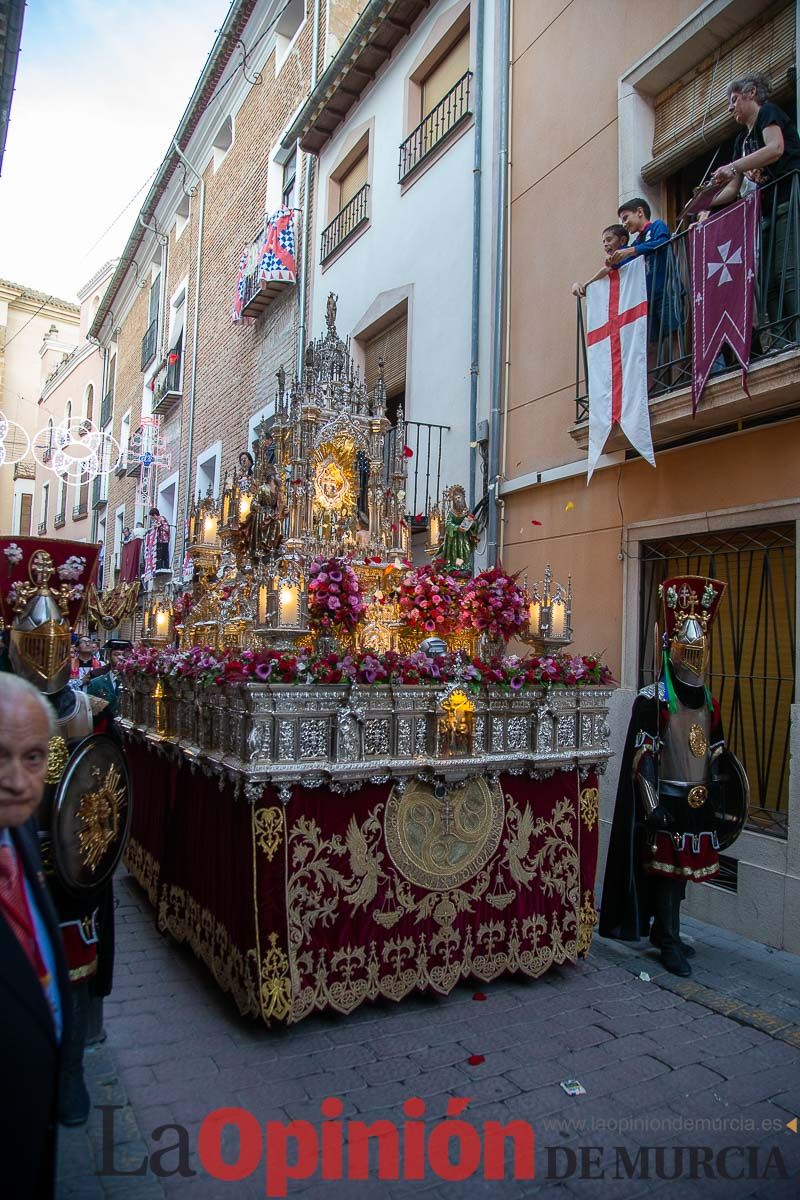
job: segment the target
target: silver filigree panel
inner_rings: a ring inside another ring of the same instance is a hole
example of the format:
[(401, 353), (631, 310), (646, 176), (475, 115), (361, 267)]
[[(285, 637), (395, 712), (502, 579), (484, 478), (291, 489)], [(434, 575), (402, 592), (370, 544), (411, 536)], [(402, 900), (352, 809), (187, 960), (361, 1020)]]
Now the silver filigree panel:
[(328, 757), (328, 722), (324, 720), (304, 720), (300, 721), (300, 758), (305, 760)]
[(375, 719), (365, 721), (364, 731), (365, 755), (370, 756), (386, 756), (390, 753), (389, 736), (389, 721), (384, 719)]

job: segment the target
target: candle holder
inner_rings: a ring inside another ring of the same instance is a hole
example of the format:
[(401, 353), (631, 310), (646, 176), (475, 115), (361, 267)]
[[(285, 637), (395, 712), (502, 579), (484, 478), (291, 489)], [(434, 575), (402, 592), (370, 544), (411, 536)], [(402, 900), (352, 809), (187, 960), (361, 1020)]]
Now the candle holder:
[(551, 652), (572, 643), (572, 583), (570, 575), (566, 590), (559, 583), (553, 584), (552, 571), (549, 562), (545, 568), (541, 591), (536, 583), (530, 589), (526, 580), (524, 588), (528, 604), (529, 622), (527, 631), (520, 634), (520, 638), (539, 652)]
[(298, 641), (308, 635), (307, 595), (305, 574), (299, 561), (292, 558), (282, 558), (266, 564), (260, 573), (257, 584), (257, 602), (256, 625), (253, 631), (258, 643), (277, 649), (294, 649)]
[(169, 644), (174, 638), (174, 615), (172, 602), (169, 596), (164, 593), (158, 594), (154, 593), (144, 610), (142, 643), (149, 646), (163, 647)]
[(219, 507), (210, 488), (204, 497), (199, 494), (190, 511), (187, 552), (194, 567), (198, 590), (201, 595), (206, 591), (218, 570), (222, 547), (219, 534), (220, 516)]

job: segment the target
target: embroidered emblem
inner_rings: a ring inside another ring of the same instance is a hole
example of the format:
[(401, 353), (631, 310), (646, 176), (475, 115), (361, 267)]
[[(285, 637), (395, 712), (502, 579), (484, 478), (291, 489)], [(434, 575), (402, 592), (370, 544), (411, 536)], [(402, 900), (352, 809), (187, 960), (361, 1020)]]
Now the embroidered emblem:
[(706, 735), (702, 727), (697, 724), (693, 724), (689, 732), (688, 739), (691, 752), (695, 758), (703, 758), (706, 754), (708, 748)]

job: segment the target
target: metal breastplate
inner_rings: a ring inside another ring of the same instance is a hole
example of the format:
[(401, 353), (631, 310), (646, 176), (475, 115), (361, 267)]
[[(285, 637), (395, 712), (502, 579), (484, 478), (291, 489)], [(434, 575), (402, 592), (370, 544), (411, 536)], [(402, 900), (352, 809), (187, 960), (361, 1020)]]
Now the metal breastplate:
[(660, 759), (660, 779), (695, 784), (704, 783), (708, 781), (710, 714), (705, 704), (699, 708), (687, 708), (678, 701), (678, 711), (671, 715), (664, 736)]

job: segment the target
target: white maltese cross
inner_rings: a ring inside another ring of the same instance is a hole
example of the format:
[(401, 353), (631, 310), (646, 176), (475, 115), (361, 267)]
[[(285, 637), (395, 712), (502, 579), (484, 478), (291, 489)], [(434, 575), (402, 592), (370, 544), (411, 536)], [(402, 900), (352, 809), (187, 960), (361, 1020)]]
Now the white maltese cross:
[(731, 253), (730, 250), (731, 240), (717, 247), (717, 252), (720, 256), (720, 262), (708, 262), (707, 267), (707, 279), (711, 278), (719, 272), (717, 287), (726, 282), (732, 281), (732, 276), (729, 270), (729, 265), (742, 264), (742, 250), (741, 246)]

